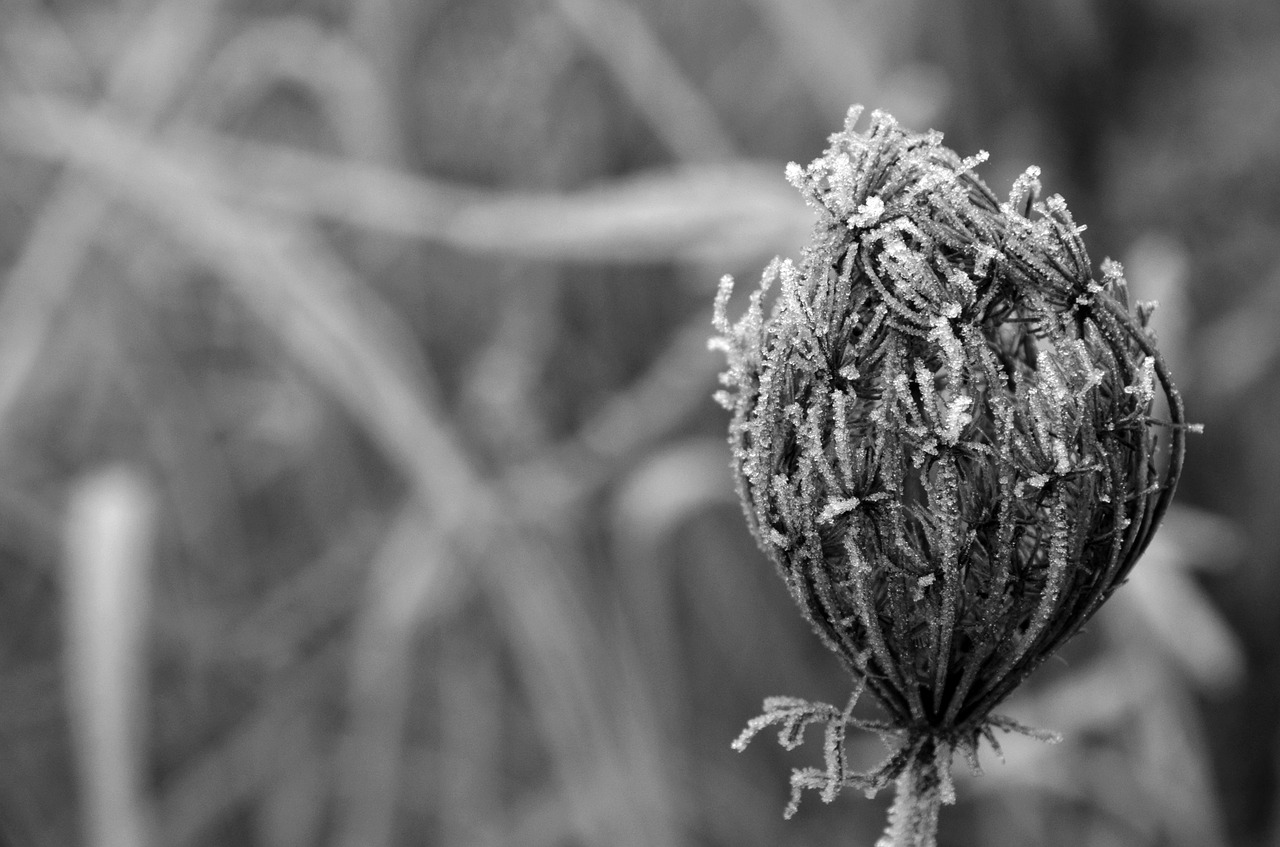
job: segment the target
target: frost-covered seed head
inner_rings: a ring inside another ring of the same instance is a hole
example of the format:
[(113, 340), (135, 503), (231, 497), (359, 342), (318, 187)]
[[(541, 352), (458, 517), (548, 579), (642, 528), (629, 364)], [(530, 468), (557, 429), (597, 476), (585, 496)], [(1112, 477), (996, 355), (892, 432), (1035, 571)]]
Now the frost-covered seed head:
[(964, 160), (941, 144), (941, 135), (908, 133), (885, 113), (873, 113), (867, 130), (856, 131), (857, 109), (820, 159), (786, 173), (818, 212), (819, 222), (800, 262), (771, 262), (741, 321), (726, 318), (731, 282), (726, 280), (717, 299), (715, 345), (728, 355), (720, 400), (733, 414), (730, 435), (739, 490), (750, 527), (820, 636), (889, 713), (891, 725), (933, 747), (972, 743), (992, 726), (991, 709), (1088, 619), (1127, 576), (1165, 512), (1180, 473), (1185, 427), (1180, 400), (1146, 325), (1147, 308), (1131, 314), (1121, 268), (1108, 261), (1096, 280), (1077, 227), (1060, 196), (1041, 200), (1037, 168), (1029, 168), (1002, 203), (973, 171), (986, 154)]

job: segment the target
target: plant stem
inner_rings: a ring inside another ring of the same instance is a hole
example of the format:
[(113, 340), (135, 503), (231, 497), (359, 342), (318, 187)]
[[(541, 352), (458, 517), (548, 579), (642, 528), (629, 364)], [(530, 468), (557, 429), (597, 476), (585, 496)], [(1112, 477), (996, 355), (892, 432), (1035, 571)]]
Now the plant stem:
[(942, 781), (935, 758), (935, 742), (927, 739), (896, 781), (896, 795), (889, 812), (888, 826), (884, 834), (876, 843), (876, 847), (935, 847), (940, 807), (943, 801), (941, 786)]

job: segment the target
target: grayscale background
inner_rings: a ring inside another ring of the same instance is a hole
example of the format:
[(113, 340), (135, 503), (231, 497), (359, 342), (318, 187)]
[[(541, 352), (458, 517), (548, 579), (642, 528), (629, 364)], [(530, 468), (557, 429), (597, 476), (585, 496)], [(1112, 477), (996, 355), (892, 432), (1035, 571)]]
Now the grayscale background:
[[(981, 778), (959, 765), (959, 804), (942, 810), (941, 847), (1280, 847), (1280, 379), (1280, 4), (1267, 0), (149, 0), (5, 0), (0, 5), (0, 847), (394, 847), (718, 847), (871, 845), (883, 825), (887, 798), (806, 799), (795, 820), (782, 822), (790, 769), (820, 762), (819, 739), (787, 754), (766, 735), (740, 755), (728, 745), (769, 694), (844, 703), (851, 683), (809, 630), (747, 532), (729, 478), (725, 412), (712, 402), (720, 358), (707, 350), (713, 293), (724, 272), (750, 288), (771, 256), (798, 254), (812, 219), (782, 168), (817, 156), (854, 101), (890, 111), (912, 129), (938, 128), (961, 155), (991, 151), (981, 172), (1000, 196), (1029, 163), (1069, 202), (1095, 260), (1120, 259), (1138, 298), (1159, 300), (1158, 333), (1201, 436), (1193, 437), (1177, 506), (1132, 579), (1082, 635), (1006, 704), (1011, 717), (1065, 734), (1056, 747), (1008, 736), (1004, 764), (986, 750)], [(880, 761), (880, 741), (854, 741), (855, 766)]]

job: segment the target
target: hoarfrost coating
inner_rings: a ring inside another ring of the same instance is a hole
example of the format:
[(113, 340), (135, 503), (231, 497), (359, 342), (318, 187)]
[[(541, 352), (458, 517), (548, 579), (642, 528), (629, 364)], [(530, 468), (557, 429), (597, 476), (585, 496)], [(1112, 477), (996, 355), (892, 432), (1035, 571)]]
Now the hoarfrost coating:
[[(841, 756), (827, 755), (827, 772), (797, 771), (792, 787), (818, 787), (826, 800), (840, 784), (872, 790), (896, 779), (948, 798), (950, 756), (957, 749), (973, 759), (979, 739), (1016, 726), (991, 711), (1043, 660), (1073, 635), (1122, 582), (1148, 543), (1171, 499), (1181, 468), (1185, 430), (1182, 403), (1146, 324), (1150, 306), (1131, 312), (1121, 267), (1106, 261), (1097, 280), (1077, 227), (1061, 197), (1040, 198), (1039, 170), (1028, 167), (1002, 203), (974, 172), (986, 154), (964, 159), (942, 145), (940, 133), (910, 133), (879, 111), (860, 132), (856, 107), (823, 156), (806, 167), (788, 166), (787, 176), (818, 213), (813, 238), (799, 259), (770, 262), (739, 320), (727, 317), (734, 282), (726, 276), (716, 299), (714, 345), (728, 356), (718, 400), (734, 414), (729, 429), (738, 488), (749, 526), (815, 630), (889, 716), (877, 730), (894, 739), (890, 759), (870, 774), (850, 774)], [(847, 712), (808, 703), (807, 720), (851, 723)], [(790, 722), (803, 701), (789, 700), (772, 721)]]

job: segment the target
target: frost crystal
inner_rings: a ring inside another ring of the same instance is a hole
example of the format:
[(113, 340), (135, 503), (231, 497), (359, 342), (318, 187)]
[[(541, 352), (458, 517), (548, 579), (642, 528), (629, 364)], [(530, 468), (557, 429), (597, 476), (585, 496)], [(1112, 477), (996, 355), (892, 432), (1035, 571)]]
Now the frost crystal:
[[(1124, 580), (1152, 537), (1177, 485), (1186, 430), (1181, 401), (1147, 326), (1148, 307), (1131, 312), (1121, 266), (1105, 261), (1098, 279), (1063, 198), (1040, 199), (1039, 169), (1028, 168), (1002, 204), (973, 171), (986, 155), (962, 159), (932, 133), (915, 135), (878, 111), (861, 132), (856, 108), (822, 157), (786, 175), (820, 213), (813, 239), (798, 263), (774, 260), (742, 319), (732, 325), (725, 314), (731, 282), (723, 282), (715, 305), (716, 346), (728, 355), (721, 397), (733, 414), (730, 431), (738, 488), (749, 525), (816, 631), (889, 716), (883, 724), (860, 723), (833, 707), (775, 698), (738, 743), (769, 723), (783, 722), (787, 744), (796, 743), (808, 722), (827, 723), (826, 770), (801, 769), (793, 777), (793, 808), (803, 788), (814, 788), (828, 801), (842, 784), (872, 791), (896, 783), (902, 805), (895, 802), (886, 844), (927, 845), (939, 804), (951, 802), (950, 760), (957, 750), (974, 765), (980, 739), (995, 743), (994, 729), (1023, 730), (991, 710), (1084, 623)], [(890, 759), (870, 774), (848, 774), (841, 749), (846, 724), (876, 730), (892, 742)], [(779, 289), (765, 318), (765, 292), (776, 282)]]
[(858, 207), (854, 214), (850, 219), (850, 228), (866, 228), (877, 222), (885, 210), (884, 200), (877, 196), (868, 197), (862, 205)]

